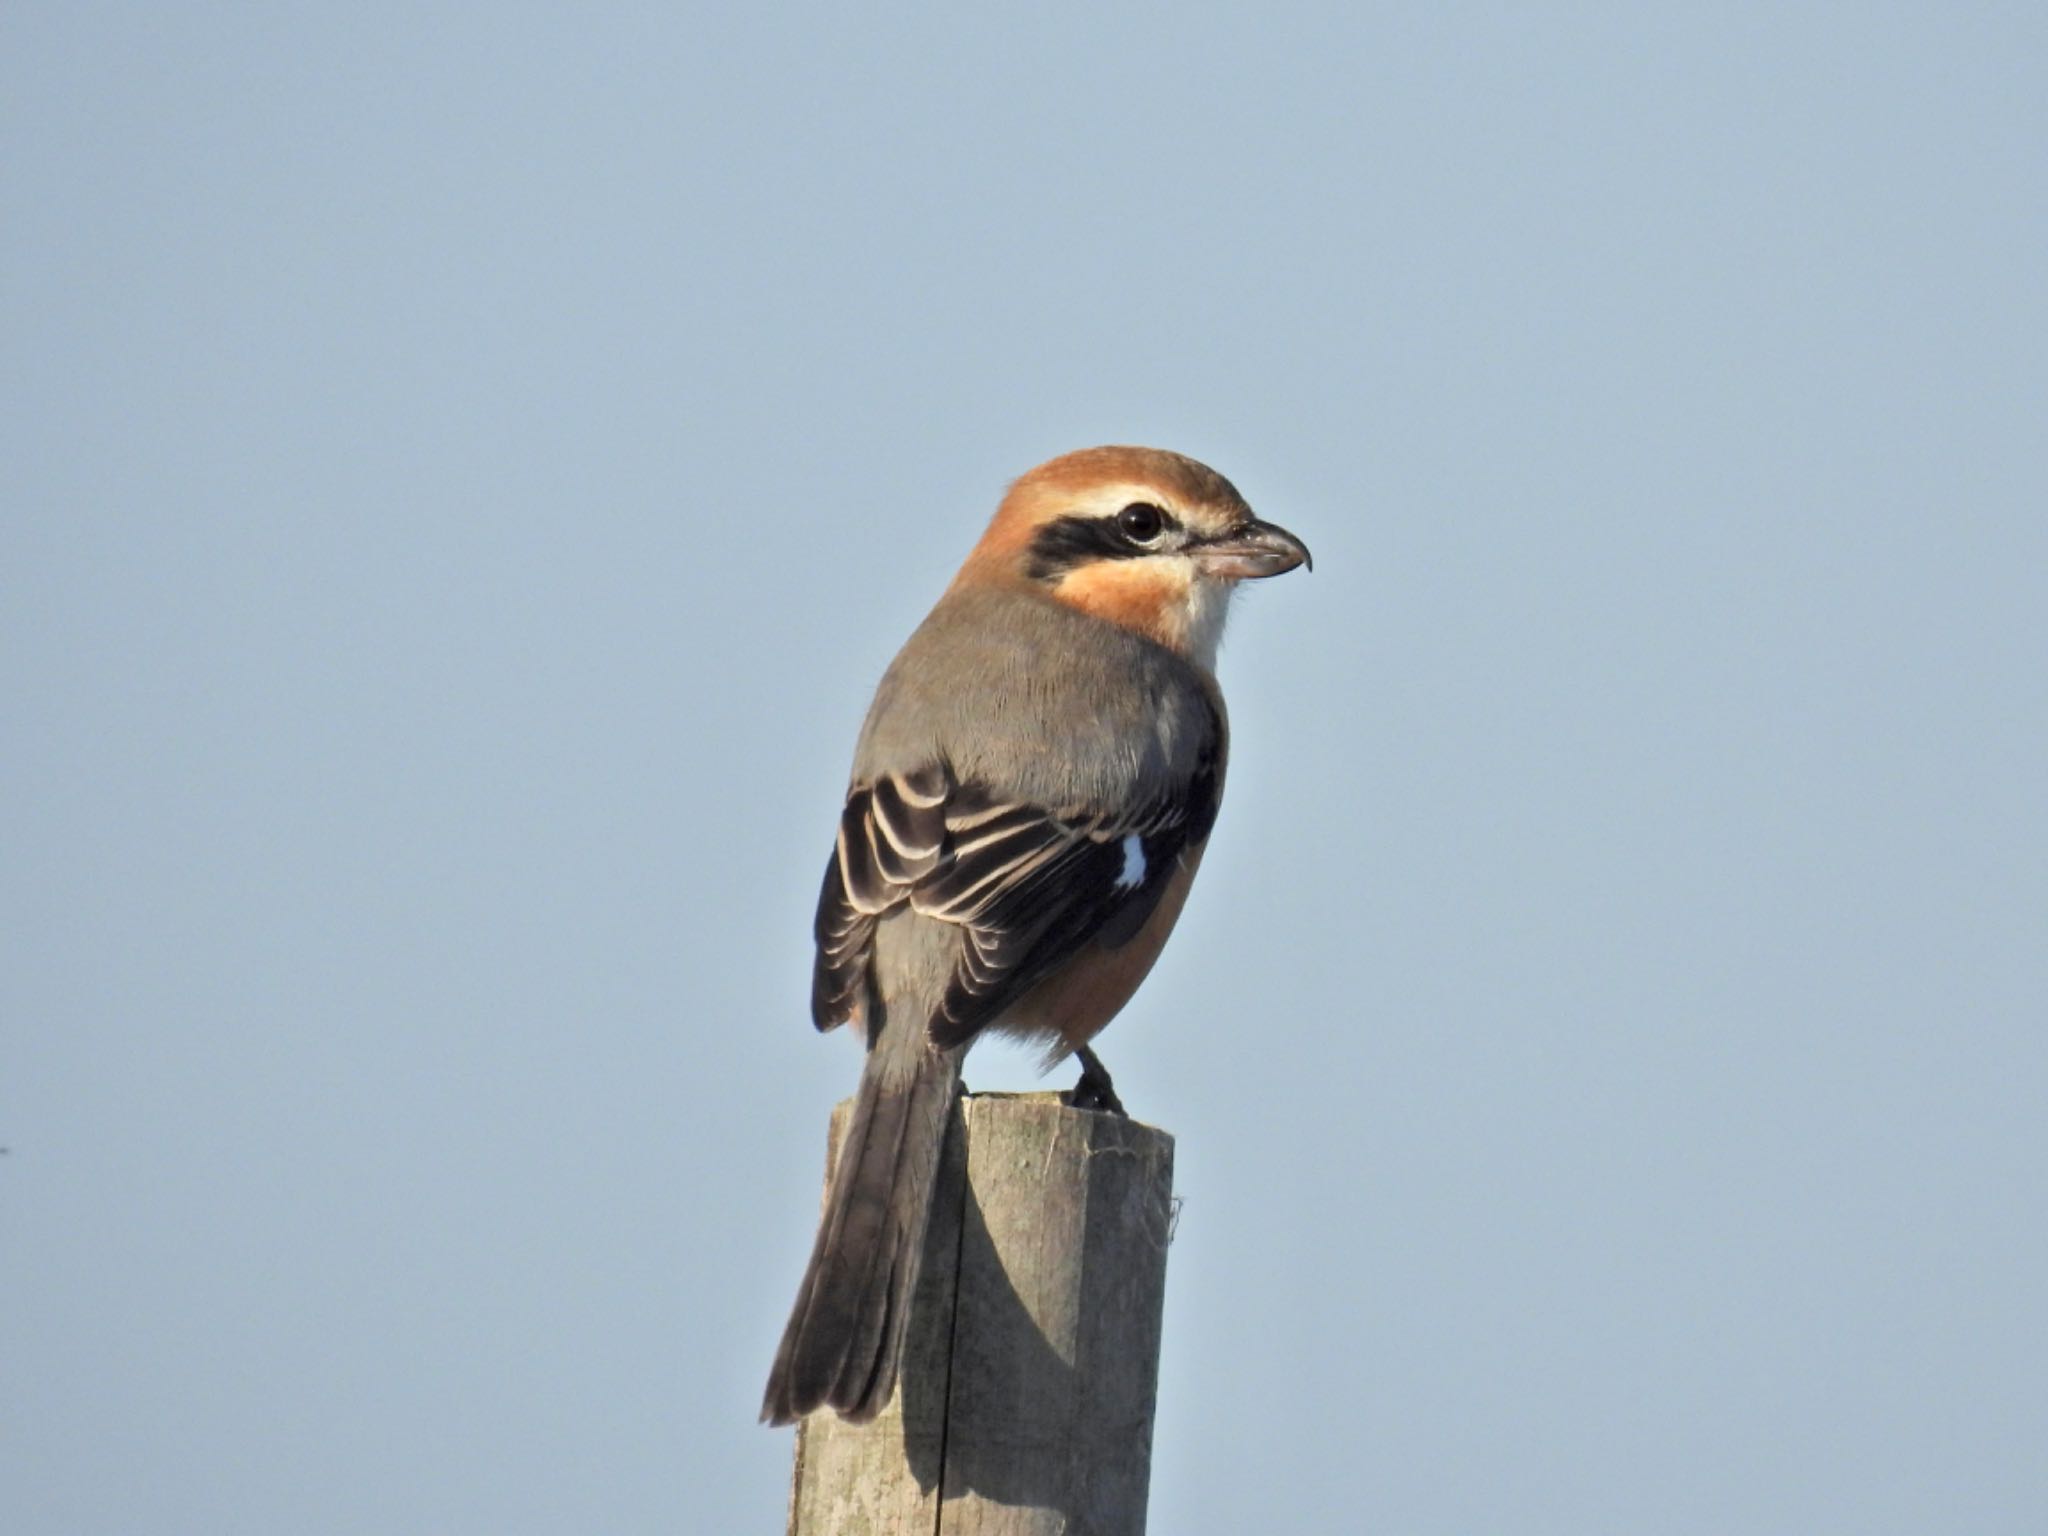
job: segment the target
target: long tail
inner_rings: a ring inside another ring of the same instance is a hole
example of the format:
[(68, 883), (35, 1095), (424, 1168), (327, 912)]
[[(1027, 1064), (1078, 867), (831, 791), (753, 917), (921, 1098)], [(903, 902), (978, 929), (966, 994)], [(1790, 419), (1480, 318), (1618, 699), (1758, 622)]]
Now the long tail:
[(827, 1404), (852, 1421), (870, 1420), (885, 1406), (894, 1390), (912, 1296), (915, 1290), (947, 1119), (958, 1088), (960, 1052), (932, 1050), (918, 1029), (885, 1028), (868, 1052), (853, 1113), (847, 1126), (815, 1246), (772, 1368), (762, 1407), (762, 1420), (779, 1426)]

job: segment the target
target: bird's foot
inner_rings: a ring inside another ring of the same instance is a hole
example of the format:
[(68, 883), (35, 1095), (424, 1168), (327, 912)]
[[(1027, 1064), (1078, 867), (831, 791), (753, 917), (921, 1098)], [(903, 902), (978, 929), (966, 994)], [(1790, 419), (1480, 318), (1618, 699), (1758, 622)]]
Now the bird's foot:
[(1128, 1113), (1115, 1092), (1110, 1074), (1090, 1047), (1082, 1046), (1074, 1053), (1082, 1068), (1082, 1076), (1063, 1099), (1072, 1108), (1109, 1113), (1128, 1119)]

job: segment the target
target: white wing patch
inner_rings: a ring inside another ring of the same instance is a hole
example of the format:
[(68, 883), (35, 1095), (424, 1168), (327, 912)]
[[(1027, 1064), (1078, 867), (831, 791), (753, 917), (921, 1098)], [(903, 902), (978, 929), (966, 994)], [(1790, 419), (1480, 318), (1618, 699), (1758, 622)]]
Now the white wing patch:
[(1117, 889), (1133, 889), (1142, 884), (1147, 873), (1147, 863), (1143, 848), (1142, 837), (1136, 833), (1125, 837), (1122, 845), (1124, 860), (1123, 868), (1115, 883)]

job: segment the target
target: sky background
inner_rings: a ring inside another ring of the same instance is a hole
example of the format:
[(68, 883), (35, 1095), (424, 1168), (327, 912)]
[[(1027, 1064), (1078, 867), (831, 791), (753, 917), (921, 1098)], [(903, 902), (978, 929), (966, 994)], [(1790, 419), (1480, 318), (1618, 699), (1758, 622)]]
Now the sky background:
[[(2039, 5), (1042, 7), (993, 17), (919, 7), (151, 6), (68, 2), (0, 12), (0, 326), (0, 1527), (13, 1536), (780, 1531), (791, 1437), (755, 1426), (761, 1381), (810, 1241), (828, 1108), (855, 1080), (855, 1043), (808, 1027), (809, 918), (867, 694), (1017, 472), (1097, 441), (1155, 442), (1210, 461), (1315, 550), (1318, 567), (1245, 596), (1221, 665), (1237, 744), (1221, 825), (1176, 943), (1102, 1046), (1132, 1112), (1177, 1134), (1179, 1190), (1152, 1489), (1154, 1531), (2039, 1533), (2048, 1506), (2048, 21)], [(978, 1087), (1030, 1085), (1029, 1059), (988, 1050), (968, 1063)]]

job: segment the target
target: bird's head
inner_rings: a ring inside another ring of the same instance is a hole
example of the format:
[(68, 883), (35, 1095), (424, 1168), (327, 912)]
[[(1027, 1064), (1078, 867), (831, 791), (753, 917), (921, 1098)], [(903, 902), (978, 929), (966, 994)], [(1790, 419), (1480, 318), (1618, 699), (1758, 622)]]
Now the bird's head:
[(1067, 454), (1037, 467), (1014, 482), (958, 580), (1026, 585), (1088, 614), (1133, 630), (1207, 666), (1213, 663), (1231, 593), (1239, 581), (1273, 576), (1310, 563), (1309, 550), (1288, 531), (1257, 519), (1229, 479), (1195, 460), (1168, 451), (1136, 447), (1100, 447)]

